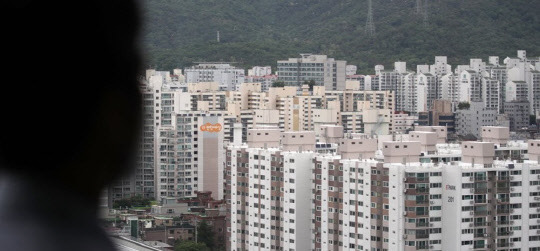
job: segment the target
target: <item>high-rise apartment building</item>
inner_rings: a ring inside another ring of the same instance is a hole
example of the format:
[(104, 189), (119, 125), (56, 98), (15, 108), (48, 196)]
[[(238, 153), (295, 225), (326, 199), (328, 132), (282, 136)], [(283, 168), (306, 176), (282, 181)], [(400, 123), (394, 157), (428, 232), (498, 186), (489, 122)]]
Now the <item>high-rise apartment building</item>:
[(229, 205), (228, 226), (229, 250), (309, 250), (311, 246), (310, 230), (311, 218), (311, 184), (310, 179), (312, 158), (315, 150), (315, 132), (288, 132), (281, 135), (279, 131), (271, 130), (257, 129), (248, 131), (248, 145), (255, 145), (261, 138), (265, 140), (265, 145), (258, 148), (249, 148), (245, 145), (232, 145), (227, 148), (226, 161), (226, 200)]
[(277, 69), (278, 81), (283, 81), (288, 86), (295, 86), (300, 87), (304, 82), (313, 80), (316, 84), (324, 86), (326, 90), (345, 90), (346, 70), (346, 61), (336, 60), (329, 58), (325, 55), (300, 54), (300, 58), (290, 58), (287, 60), (281, 60), (277, 61)]
[[(442, 127), (426, 128), (409, 133), (407, 140), (390, 140), (376, 143), (383, 138), (344, 134), (342, 138), (333, 138), (329, 135), (341, 135), (334, 132), (320, 139), (340, 145), (337, 152), (329, 154), (314, 152), (314, 137), (305, 132), (282, 133), (278, 130), (250, 130), (251, 137), (246, 144), (230, 145), (226, 150), (227, 202), (230, 206), (228, 228), (228, 250), (478, 250), (534, 250), (540, 247), (540, 201), (540, 163), (540, 141), (532, 140), (527, 143), (529, 161), (497, 160), (497, 148), (509, 146), (507, 129), (487, 126), (482, 134), (485, 142), (465, 142), (457, 147), (458, 155), (452, 154), (454, 147), (443, 142), (446, 132)], [(448, 159), (440, 162), (424, 162), (425, 156), (437, 156)]]
[(157, 150), (158, 154), (156, 164), (156, 199), (159, 200), (163, 197), (174, 197), (179, 198), (195, 196), (195, 191), (210, 191), (215, 199), (223, 199), (223, 171), (221, 163), (223, 162), (223, 148), (226, 143), (232, 141), (232, 132), (235, 119), (221, 111), (208, 112), (204, 111), (177, 111), (173, 117), (174, 125), (167, 127), (161, 127), (157, 139)]
[(469, 108), (458, 109), (455, 113), (455, 131), (457, 135), (465, 136), (469, 134), (479, 138), (481, 134), (480, 130), (482, 126), (491, 126), (495, 125), (495, 121), (498, 111), (492, 108), (486, 108), (483, 102), (471, 102)]
[(245, 73), (244, 69), (238, 68), (226, 63), (203, 63), (190, 67), (184, 69), (187, 84), (188, 83), (211, 82), (217, 82), (219, 85), (219, 90), (228, 91), (236, 90), (237, 87), (244, 82), (245, 78)]
[(515, 132), (524, 128), (528, 128), (530, 123), (529, 107), (530, 103), (524, 99), (520, 101), (512, 101), (508, 102), (508, 101), (504, 103), (504, 114), (506, 114), (509, 120), (510, 124), (509, 126), (510, 130)]

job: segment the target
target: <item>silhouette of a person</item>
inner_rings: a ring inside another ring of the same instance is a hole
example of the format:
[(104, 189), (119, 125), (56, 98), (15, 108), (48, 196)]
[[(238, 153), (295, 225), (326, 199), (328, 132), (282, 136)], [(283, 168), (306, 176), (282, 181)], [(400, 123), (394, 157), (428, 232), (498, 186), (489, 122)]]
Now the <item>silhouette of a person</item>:
[(101, 191), (111, 182), (131, 170), (135, 158), (141, 119), (141, 100), (138, 82), (139, 68), (141, 55), (137, 45), (139, 25), (138, 7), (134, 1), (118, 0), (74, 1), (8, 0), (2, 2), (0, 12), (2, 39), (2, 52), (0, 57), (4, 64), (0, 94), (0, 250), (114, 250), (114, 246), (100, 226), (97, 216), (98, 201)]

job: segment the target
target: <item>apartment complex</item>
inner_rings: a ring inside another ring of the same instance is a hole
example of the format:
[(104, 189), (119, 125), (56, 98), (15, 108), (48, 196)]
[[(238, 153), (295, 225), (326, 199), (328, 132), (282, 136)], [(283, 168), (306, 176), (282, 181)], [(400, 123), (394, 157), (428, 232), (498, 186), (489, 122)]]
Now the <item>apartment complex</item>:
[[(228, 250), (477, 250), (535, 250), (540, 248), (539, 220), (540, 150), (540, 141), (532, 140), (521, 145), (520, 149), (528, 149), (529, 160), (497, 159), (503, 148), (513, 145), (508, 139), (508, 128), (486, 127), (482, 129), (483, 141), (455, 144), (457, 148), (445, 143), (446, 131), (441, 127), (422, 127), (397, 140), (378, 136), (338, 134), (339, 128), (332, 127), (325, 137), (318, 138), (338, 145), (337, 152), (329, 154), (315, 152), (313, 132), (281, 132), (277, 130), (254, 129), (247, 131), (251, 136), (247, 143), (228, 145), (226, 152), (226, 201), (230, 207), (228, 227)], [(439, 162), (432, 162), (432, 156), (442, 157)]]
[[(286, 131), (318, 131), (321, 127), (329, 125), (344, 125), (346, 131), (353, 133), (370, 133), (376, 135), (392, 133), (392, 112), (394, 105), (393, 96), (390, 91), (360, 91), (358, 82), (347, 82), (347, 91), (326, 91), (324, 86), (314, 86), (311, 90), (308, 85), (300, 86), (270, 87), (265, 92), (261, 83), (241, 83), (237, 90), (223, 91), (219, 82), (179, 83), (177, 73), (149, 70), (141, 86), (144, 108), (144, 120), (137, 166), (133, 175), (118, 182), (109, 188), (109, 197), (112, 201), (135, 195), (158, 199), (165, 197), (193, 197), (195, 191), (211, 191), (214, 198), (222, 198), (223, 171), (221, 166), (224, 146), (234, 138), (234, 123), (241, 129), (238, 133), (243, 141), (247, 140), (247, 130), (260, 127), (274, 127)], [(334, 151), (335, 148), (320, 145), (320, 151)]]

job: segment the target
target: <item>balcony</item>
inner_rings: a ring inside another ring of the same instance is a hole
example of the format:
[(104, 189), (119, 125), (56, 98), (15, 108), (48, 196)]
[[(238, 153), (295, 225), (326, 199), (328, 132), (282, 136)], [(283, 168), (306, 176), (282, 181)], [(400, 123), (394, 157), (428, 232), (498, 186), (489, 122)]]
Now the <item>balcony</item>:
[(501, 204), (505, 204), (510, 202), (509, 199), (510, 198), (505, 198), (501, 199), (497, 199), (497, 203)]
[(418, 193), (429, 193), (429, 188), (417, 188), (416, 191)]
[(481, 177), (475, 176), (474, 179), (475, 182), (485, 182), (487, 181), (487, 177), (483, 176)]
[(474, 193), (477, 194), (483, 194), (487, 193), (487, 188), (476, 188), (475, 190), (474, 188)]
[(416, 234), (415, 237), (417, 239), (425, 239), (429, 238), (429, 234), (425, 233), (427, 234)]
[(477, 216), (485, 216), (490, 214), (490, 212), (486, 210), (476, 210), (478, 211), (474, 211), (474, 215)]
[(513, 232), (511, 231), (503, 231), (501, 232), (497, 232), (497, 236), (509, 236), (513, 234)]
[(490, 226), (488, 225), (490, 225), (489, 222), (474, 222), (474, 224), (472, 224), (476, 227)]
[(508, 187), (497, 187), (497, 193), (508, 193), (510, 192), (510, 188)]
[(475, 233), (474, 236), (476, 238), (485, 238), (489, 237), (489, 235), (485, 233)]
[(513, 246), (513, 243), (497, 243), (497, 247), (508, 247)]
[(486, 247), (486, 245), (484, 244), (480, 244), (482, 245), (475, 244), (473, 247), (473, 249), (485, 249)]
[(487, 200), (485, 199), (475, 199), (474, 202), (476, 204), (483, 204), (487, 203)]
[(495, 222), (497, 223), (497, 226), (512, 225), (513, 225), (513, 221), (507, 220), (503, 221), (499, 221)]
[(513, 210), (509, 209), (497, 209), (497, 214), (509, 214), (513, 212)]

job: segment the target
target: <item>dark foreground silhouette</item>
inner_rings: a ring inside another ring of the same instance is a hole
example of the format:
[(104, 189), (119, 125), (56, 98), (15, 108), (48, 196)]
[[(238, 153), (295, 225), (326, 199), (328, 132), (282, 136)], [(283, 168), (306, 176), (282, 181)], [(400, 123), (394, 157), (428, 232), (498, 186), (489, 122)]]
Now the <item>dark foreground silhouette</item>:
[(121, 0), (69, 1), (6, 0), (1, 4), (2, 46), (3, 75), (0, 91), (0, 250), (114, 250), (113, 246), (104, 231), (100, 228), (96, 213), (100, 192), (111, 182), (130, 170), (135, 155), (141, 116), (140, 95), (137, 82), (140, 60), (137, 44), (138, 22), (138, 10), (135, 2)]

